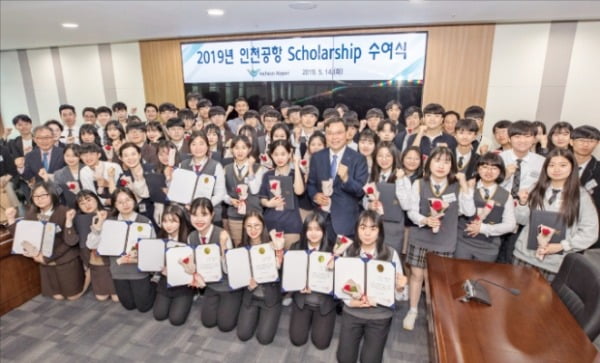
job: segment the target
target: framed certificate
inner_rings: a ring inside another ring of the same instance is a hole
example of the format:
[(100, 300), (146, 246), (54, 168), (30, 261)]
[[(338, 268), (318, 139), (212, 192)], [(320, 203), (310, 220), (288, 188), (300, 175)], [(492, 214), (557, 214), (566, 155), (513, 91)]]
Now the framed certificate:
[(165, 254), (166, 256), (167, 278), (167, 285), (171, 287), (188, 285), (193, 282), (193, 275), (189, 274), (185, 271), (183, 265), (179, 262), (187, 258), (194, 259), (194, 250), (188, 246), (183, 247), (176, 247), (167, 249)]
[(361, 258), (355, 257), (338, 257), (335, 259), (334, 272), (334, 296), (339, 299), (347, 299), (350, 297), (343, 292), (343, 288), (349, 280), (352, 280), (360, 286), (359, 292), (364, 293), (365, 291), (365, 263)]
[(195, 186), (196, 186), (194, 191), (192, 200), (200, 197), (204, 197), (210, 199), (213, 193), (216, 177), (211, 175), (204, 174), (200, 174), (197, 179)]
[(189, 204), (194, 199), (200, 197), (205, 197), (210, 198), (212, 195), (216, 178), (212, 175), (202, 174), (198, 175), (194, 172), (189, 170), (179, 168), (174, 170), (168, 191), (167, 196), (170, 201), (172, 201), (184, 204)]
[(138, 270), (146, 272), (152, 272), (161, 271), (165, 264), (165, 248), (166, 240), (160, 239), (141, 239), (138, 243)]
[(369, 299), (376, 302), (377, 304), (392, 308), (395, 306), (395, 281), (396, 269), (393, 263), (385, 261), (373, 260), (369, 260), (366, 264), (366, 294)]
[(225, 257), (228, 269), (228, 282), (232, 290), (238, 289), (249, 285), (250, 279), (252, 277), (250, 263), (249, 252), (246, 247), (239, 247), (241, 248), (229, 249), (225, 252)]
[(108, 256), (120, 256), (124, 254), (129, 253), (136, 244), (139, 239), (150, 238), (153, 230), (150, 224), (125, 221), (115, 220), (105, 220), (102, 226), (100, 243), (99, 243), (97, 251), (99, 255)]
[(24, 253), (23, 246), (23, 242), (27, 241), (31, 244), (46, 257), (51, 257), (53, 252), (55, 233), (56, 235), (56, 226), (54, 223), (46, 222), (23, 220), (19, 220), (16, 225), (15, 235), (13, 239), (12, 249), (12, 253), (21, 255)]
[(201, 276), (206, 283), (217, 282), (221, 281), (223, 277), (223, 271), (222, 273), (220, 248), (218, 244), (206, 244), (197, 246), (195, 250), (196, 266), (196, 270)]
[(285, 251), (283, 261), (282, 286), (282, 291), (299, 291), (303, 289), (307, 286), (308, 254), (305, 250), (298, 250), (294, 251)]
[(316, 251), (309, 254), (308, 279), (308, 286), (311, 291), (330, 295), (333, 294), (334, 280), (334, 271), (327, 268), (327, 264), (332, 255), (330, 252), (320, 252)]
[(279, 278), (275, 254), (275, 251), (270, 243), (264, 243), (258, 245), (252, 246), (249, 251), (253, 278), (258, 283), (265, 283), (277, 281)]

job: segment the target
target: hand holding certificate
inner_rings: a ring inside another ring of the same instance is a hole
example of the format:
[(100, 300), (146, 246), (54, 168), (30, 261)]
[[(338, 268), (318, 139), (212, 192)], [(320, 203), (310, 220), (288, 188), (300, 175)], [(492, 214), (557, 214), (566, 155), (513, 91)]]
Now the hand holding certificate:
[(161, 271), (165, 264), (165, 240), (159, 239), (141, 239), (138, 244), (138, 268), (140, 271), (149, 272)]
[(208, 283), (221, 281), (223, 276), (221, 265), (221, 257), (219, 245), (215, 244), (205, 244), (197, 247), (195, 251), (196, 267), (196, 271), (200, 276), (204, 282)]
[(54, 223), (46, 222), (23, 220), (17, 221), (15, 235), (13, 239), (12, 250), (13, 254), (20, 254), (29, 257), (35, 257), (41, 252), (43, 256), (48, 257), (52, 256), (56, 231), (56, 226)]
[(296, 251), (286, 251), (284, 255), (282, 282), (282, 290), (287, 291), (301, 291), (307, 287), (307, 280), (308, 258), (307, 252), (304, 250), (300, 250)]
[(192, 171), (179, 168), (174, 170), (172, 176), (167, 195), (168, 199), (177, 203), (188, 204), (194, 199), (200, 197), (210, 198), (212, 195), (216, 179), (213, 175), (202, 174), (198, 175)]
[(250, 257), (252, 272), (252, 276), (258, 284), (263, 283), (273, 282), (277, 280), (279, 276), (278, 275), (276, 258), (274, 250), (270, 243), (265, 243), (250, 247)]
[(249, 256), (248, 249), (244, 247), (239, 247), (241, 248), (229, 249), (225, 253), (225, 257), (228, 270), (228, 282), (232, 290), (233, 290), (248, 286), (252, 275)]
[(315, 251), (310, 253), (309, 257), (308, 276), (308, 287), (311, 291), (326, 294), (332, 294), (334, 285), (334, 275), (333, 270), (327, 267), (328, 261), (333, 257), (331, 253)]
[(191, 247), (187, 246), (181, 247), (169, 248), (166, 252), (167, 284), (169, 287), (191, 285), (194, 281), (195, 266), (193, 260), (194, 251)]
[[(327, 180), (323, 180), (322, 183), (322, 193), (327, 197), (331, 197), (333, 194), (333, 179), (329, 179)], [(325, 206), (321, 206), (321, 209), (326, 212), (330, 212), (331, 204), (331, 202), (329, 205)]]

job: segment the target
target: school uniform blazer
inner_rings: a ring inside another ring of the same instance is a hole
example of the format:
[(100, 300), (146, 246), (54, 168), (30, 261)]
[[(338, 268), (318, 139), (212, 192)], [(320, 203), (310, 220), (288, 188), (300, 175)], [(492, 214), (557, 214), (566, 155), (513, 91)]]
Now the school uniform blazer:
[[(336, 175), (333, 186), (333, 194), (331, 197), (331, 203), (330, 214), (333, 228), (336, 234), (350, 235), (354, 235), (354, 226), (360, 212), (360, 201), (364, 194), (363, 187), (367, 181), (369, 176), (367, 163), (365, 157), (352, 149), (346, 147), (341, 160), (337, 162), (348, 167), (348, 179), (345, 183)], [(322, 181), (330, 179), (330, 149), (327, 148), (314, 154), (311, 158), (307, 190), (311, 200), (314, 200), (315, 195), (322, 191)]]
[[(588, 163), (582, 174), (580, 179), (583, 189), (587, 190), (591, 197), (599, 215), (599, 225), (600, 223), (600, 162), (596, 158), (592, 156), (592, 159)], [(591, 247), (592, 248), (600, 248), (600, 239)]]
[[(14, 139), (13, 139), (8, 142), (8, 146), (10, 151), (10, 155), (11, 155), (13, 159), (19, 157), (23, 157), (24, 155), (24, 150), (22, 138), (23, 137), (19, 136)], [(32, 146), (34, 149), (36, 145), (34, 141), (32, 141)]]
[[(35, 177), (37, 182), (42, 180), (38, 175), (39, 170), (43, 168), (42, 157), (42, 153), (39, 148), (36, 147), (29, 153), (25, 156), (25, 169), (21, 175), (26, 181), (34, 177)], [(63, 149), (56, 147), (52, 147), (50, 158), (48, 173), (52, 174), (56, 171), (62, 168), (66, 165), (64, 161), (63, 153)]]
[(13, 177), (18, 176), (16, 167), (14, 163), (14, 159), (11, 155), (8, 145), (0, 145), (0, 176), (8, 174), (12, 175)]

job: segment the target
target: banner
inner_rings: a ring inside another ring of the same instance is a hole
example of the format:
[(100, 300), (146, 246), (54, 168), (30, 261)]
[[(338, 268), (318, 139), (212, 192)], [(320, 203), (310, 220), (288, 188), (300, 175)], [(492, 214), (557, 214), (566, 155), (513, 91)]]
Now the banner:
[(367, 35), (293, 38), (221, 42), (191, 43), (181, 44), (184, 79), (184, 83), (257, 82), (274, 81), (336, 81), (341, 80), (412, 81), (422, 81), (424, 77), (427, 32), (399, 33)]

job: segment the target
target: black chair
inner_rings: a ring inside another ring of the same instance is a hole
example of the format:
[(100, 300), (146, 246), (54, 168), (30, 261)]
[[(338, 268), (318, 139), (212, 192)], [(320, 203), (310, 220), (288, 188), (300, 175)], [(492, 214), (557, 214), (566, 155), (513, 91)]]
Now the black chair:
[(569, 253), (565, 257), (558, 273), (552, 283), (553, 288), (579, 324), (592, 342), (600, 333), (600, 268), (596, 266), (593, 260), (579, 253)]

